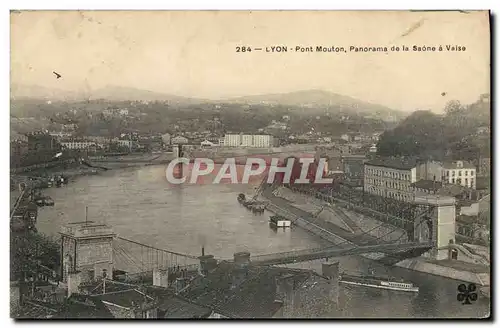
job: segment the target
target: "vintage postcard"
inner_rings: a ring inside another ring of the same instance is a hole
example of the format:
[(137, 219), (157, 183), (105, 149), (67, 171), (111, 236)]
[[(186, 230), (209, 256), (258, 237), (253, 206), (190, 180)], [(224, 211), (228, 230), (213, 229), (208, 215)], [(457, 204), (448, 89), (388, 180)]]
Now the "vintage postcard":
[(490, 77), (490, 12), (482, 11), (14, 11), (10, 12), (11, 43), (10, 128), (10, 281), (11, 317), (18, 319), (174, 319), (325, 318), (340, 319), (489, 318), (491, 314), (490, 287), (491, 158)]

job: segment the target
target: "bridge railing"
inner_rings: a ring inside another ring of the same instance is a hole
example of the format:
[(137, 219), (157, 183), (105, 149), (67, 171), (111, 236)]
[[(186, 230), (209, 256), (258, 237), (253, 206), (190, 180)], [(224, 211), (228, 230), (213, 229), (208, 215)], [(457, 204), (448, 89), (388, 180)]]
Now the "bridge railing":
[(301, 258), (314, 259), (318, 259), (324, 257), (332, 257), (353, 254), (357, 254), (388, 251), (395, 249), (409, 249), (419, 247), (425, 248), (428, 247), (432, 247), (432, 243), (425, 243), (412, 242), (403, 244), (397, 243), (380, 244), (365, 246), (349, 246), (340, 248), (336, 247), (332, 247), (311, 249), (260, 255), (250, 257), (253, 262), (266, 262), (284, 260), (284, 262), (290, 262), (290, 259), (295, 259), (300, 260)]

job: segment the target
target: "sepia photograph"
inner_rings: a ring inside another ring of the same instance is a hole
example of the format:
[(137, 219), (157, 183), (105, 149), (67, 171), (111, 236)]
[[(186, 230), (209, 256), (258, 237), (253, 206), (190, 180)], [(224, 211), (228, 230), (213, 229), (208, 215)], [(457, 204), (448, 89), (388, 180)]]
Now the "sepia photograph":
[(10, 317), (16, 320), (91, 319), (334, 319), (487, 319), (491, 317), (491, 100), (490, 11), (260, 11), (180, 10), (176, 11), (12, 10), (10, 14), (10, 265)]

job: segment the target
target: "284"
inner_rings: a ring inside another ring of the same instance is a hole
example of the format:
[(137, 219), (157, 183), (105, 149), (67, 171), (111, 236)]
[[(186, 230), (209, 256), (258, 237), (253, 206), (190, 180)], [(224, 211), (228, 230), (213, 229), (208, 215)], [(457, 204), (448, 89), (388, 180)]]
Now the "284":
[(252, 51), (250, 47), (246, 46), (237, 46), (236, 48), (236, 52), (250, 52)]

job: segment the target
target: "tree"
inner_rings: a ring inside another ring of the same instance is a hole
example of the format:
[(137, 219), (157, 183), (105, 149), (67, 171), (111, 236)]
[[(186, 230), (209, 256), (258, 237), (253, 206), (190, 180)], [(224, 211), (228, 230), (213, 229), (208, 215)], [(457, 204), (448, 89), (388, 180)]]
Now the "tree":
[(443, 129), (443, 122), (441, 118), (429, 111), (416, 111), (400, 123), (395, 129), (384, 132), (381, 136), (377, 146), (377, 154), (383, 156), (403, 156), (412, 157), (414, 156), (428, 158), (435, 158), (445, 154), (446, 146), (442, 133)]
[(458, 101), (449, 101), (444, 108), (445, 115), (437, 115), (427, 111), (419, 111), (415, 112), (405, 119), (395, 128), (382, 134), (378, 144), (378, 155), (385, 156), (416, 156), (425, 159), (431, 159), (440, 160), (449, 152), (453, 158), (472, 161), (478, 158), (480, 154), (489, 154), (489, 139), (478, 137), (476, 133), (478, 127), (490, 125), (490, 117), (489, 113), (490, 107), (488, 95), (483, 95), (478, 101), (470, 105), (464, 106)]
[(28, 231), (26, 232), (17, 233), (11, 232), (11, 267), (11, 280), (23, 279), (22, 275), (26, 275), (23, 277), (28, 277), (36, 272), (40, 269), (39, 265), (52, 269), (54, 272), (58, 270), (60, 263), (60, 247), (57, 242), (42, 234)]

